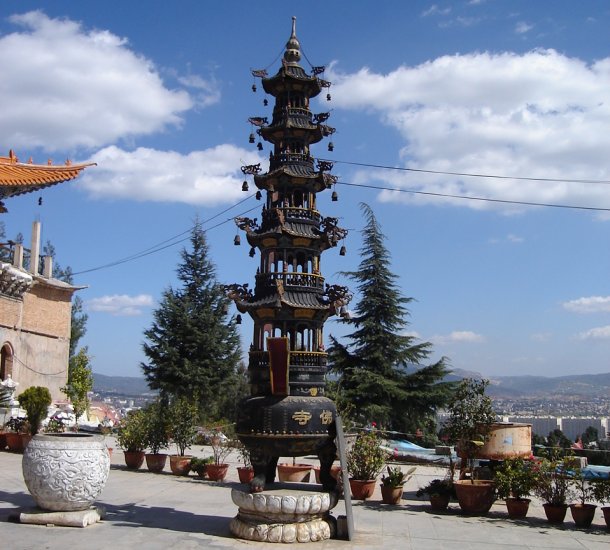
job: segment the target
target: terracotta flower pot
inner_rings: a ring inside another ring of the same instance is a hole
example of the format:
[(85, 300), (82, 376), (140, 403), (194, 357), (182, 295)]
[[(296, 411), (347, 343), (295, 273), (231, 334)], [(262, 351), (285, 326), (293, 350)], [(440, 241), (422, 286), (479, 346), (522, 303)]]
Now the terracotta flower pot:
[(404, 486), (399, 486), (397, 487), (381, 485), (382, 502), (386, 504), (390, 504), (394, 505), (399, 504), (403, 494)]
[(433, 495), (429, 495), (429, 499), (432, 510), (442, 511), (446, 510), (448, 507), (450, 499), (450, 495), (431, 494)]
[(601, 508), (604, 518), (607, 527), (610, 529), (610, 506), (606, 506)]
[(170, 466), (171, 472), (175, 475), (182, 476), (186, 476), (190, 473), (191, 456), (185, 455), (170, 455)]
[(23, 444), (23, 438), (21, 437), (25, 434), (14, 432), (6, 432), (6, 441), (9, 451), (19, 453), (23, 452), (24, 447)]
[[(339, 480), (339, 478), (341, 474), (341, 466), (339, 465), (333, 465), (330, 470), (331, 476), (337, 480)], [(320, 478), (320, 467), (313, 467), (315, 478), (316, 483), (320, 484), (321, 483)]]
[(514, 519), (522, 519), (526, 517), (528, 512), (530, 503), (530, 499), (507, 498), (505, 502), (509, 518)]
[(159, 473), (163, 470), (166, 464), (168, 455), (163, 453), (155, 454), (147, 453), (145, 456), (147, 467), (150, 472)]
[(246, 484), (251, 482), (254, 477), (254, 471), (252, 467), (238, 467), (237, 470), (240, 483)]
[(356, 500), (365, 500), (373, 495), (375, 488), (376, 480), (358, 480), (350, 478), (349, 481), (352, 498)]
[(278, 477), (279, 481), (292, 482), (309, 482), (312, 466), (308, 464), (278, 464), (277, 467)]
[(563, 523), (567, 512), (567, 504), (560, 505), (556, 505), (545, 503), (543, 506), (547, 519), (548, 523), (559, 524)]
[(223, 481), (226, 477), (229, 465), (227, 464), (208, 464), (206, 469), (207, 477), (212, 481)]
[(128, 469), (139, 469), (142, 465), (144, 461), (145, 457), (144, 451), (124, 451), (124, 457), (125, 463)]
[(464, 514), (477, 515), (485, 515), (491, 508), (495, 500), (495, 487), (493, 481), (485, 480), (458, 480), (454, 484), (459, 505)]
[(587, 503), (583, 504), (580, 503), (570, 504), (570, 511), (576, 527), (581, 528), (589, 528), (591, 525), (595, 515), (596, 505)]

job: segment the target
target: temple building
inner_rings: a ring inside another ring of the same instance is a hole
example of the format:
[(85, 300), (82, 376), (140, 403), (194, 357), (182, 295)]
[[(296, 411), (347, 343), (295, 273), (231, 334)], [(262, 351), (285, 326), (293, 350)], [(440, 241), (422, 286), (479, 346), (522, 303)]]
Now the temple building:
[[(1, 243), (0, 270), (0, 380), (5, 380), (10, 376), (18, 383), (17, 394), (31, 386), (46, 386), (55, 400), (63, 399), (60, 389), (67, 382), (69, 349), (71, 326), (71, 297), (79, 288), (53, 278), (52, 257), (40, 257), (41, 222), (34, 222), (32, 228), (31, 246), (28, 250), (21, 244), (10, 241)], [(11, 150), (8, 157), (0, 157), (0, 213), (7, 213), (5, 199), (19, 195), (38, 191), (75, 178), (90, 164), (73, 165), (69, 161), (62, 166), (21, 163)]]
[[(310, 151), (311, 146), (331, 136), (335, 130), (326, 124), (329, 113), (312, 114), (309, 101), (323, 92), (330, 102), (329, 82), (322, 79), (323, 67), (311, 67), (311, 75), (300, 65), (301, 51), (294, 24), (279, 70), (274, 76), (268, 76), (266, 71), (253, 71), (254, 78), (260, 78), (264, 92), (273, 98), (272, 117), (251, 117), (252, 130), (249, 141), (254, 144), (258, 135), (257, 149), (263, 150), (263, 141), (271, 145), (268, 171), (263, 174), (260, 165), (242, 166), (246, 178), (241, 189), (249, 191), (248, 176), (253, 176), (257, 199), (263, 199), (260, 225), (256, 219), (236, 218), (236, 225), (246, 233), (251, 258), (260, 255), (253, 291), (248, 284), (231, 284), (227, 290), (240, 312), (250, 315), (254, 324), (254, 332), (249, 354), (249, 378), (252, 395), (239, 406), (237, 428), (239, 437), (251, 451), (255, 474), (251, 490), (262, 491), (265, 484), (273, 481), (278, 457), (318, 454), (323, 470), (330, 467), (335, 457), (334, 437), (335, 405), (324, 393), (327, 356), (324, 347), (323, 327), (328, 316), (344, 314), (351, 295), (346, 287), (327, 284), (321, 272), (321, 256), (323, 252), (340, 244), (348, 232), (339, 227), (337, 218), (323, 216), (318, 209), (317, 194), (334, 188), (337, 178), (330, 174), (332, 162), (315, 160)], [(322, 481), (330, 490), (334, 482), (327, 473)], [(242, 242), (237, 234), (235, 244)]]

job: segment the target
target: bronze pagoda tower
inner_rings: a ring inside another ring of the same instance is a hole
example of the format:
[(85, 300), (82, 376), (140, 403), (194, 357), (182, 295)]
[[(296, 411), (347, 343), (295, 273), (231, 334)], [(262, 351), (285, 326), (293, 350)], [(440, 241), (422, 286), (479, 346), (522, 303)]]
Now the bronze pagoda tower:
[[(249, 120), (259, 137), (273, 146), (267, 173), (261, 173), (260, 165), (242, 166), (242, 173), (253, 176), (258, 198), (264, 198), (260, 224), (250, 218), (236, 218), (236, 223), (246, 234), (251, 256), (260, 251), (260, 264), (256, 272), (254, 291), (246, 284), (228, 285), (227, 290), (240, 312), (250, 314), (254, 323), (253, 341), (250, 347), (248, 368), (251, 396), (238, 404), (237, 435), (250, 451), (255, 474), (251, 487), (252, 491), (262, 491), (267, 483), (274, 482), (278, 458), (317, 454), (321, 463), (321, 480), (326, 490), (334, 489), (336, 483), (329, 472), (336, 453), (334, 441), (336, 409), (333, 401), (324, 395), (327, 358), (323, 342), (323, 326), (329, 315), (343, 315), (351, 296), (346, 287), (326, 284), (320, 270), (321, 253), (345, 239), (347, 231), (339, 227), (337, 218), (323, 217), (317, 209), (317, 194), (333, 187), (337, 178), (330, 174), (333, 163), (313, 160), (309, 147), (332, 135), (336, 131), (325, 123), (330, 113), (312, 114), (309, 101), (326, 89), (328, 101), (330, 83), (320, 78), (324, 67), (313, 67), (310, 75), (300, 66), (301, 52), (293, 16), (292, 30), (278, 73), (269, 77), (266, 71), (253, 71), (254, 76), (260, 78), (264, 91), (274, 98), (272, 120), (254, 116)], [(250, 143), (255, 142), (254, 131), (250, 136)], [(244, 180), (243, 189), (248, 191), (248, 182)]]

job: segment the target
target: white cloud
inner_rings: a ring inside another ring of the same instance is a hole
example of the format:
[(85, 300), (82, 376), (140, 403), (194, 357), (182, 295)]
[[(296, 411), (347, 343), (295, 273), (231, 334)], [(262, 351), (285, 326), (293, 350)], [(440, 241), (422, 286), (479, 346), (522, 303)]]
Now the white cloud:
[(441, 335), (432, 337), (432, 340), (439, 344), (458, 343), (479, 343), (484, 342), (484, 337), (481, 335), (471, 331), (454, 331), (447, 335), (441, 336)]
[(606, 313), (610, 312), (610, 296), (592, 296), (590, 297), (584, 297), (569, 301), (562, 304), (566, 310), (577, 313), (597, 313), (602, 312)]
[[(245, 196), (241, 189), (243, 178), (238, 168), (243, 164), (255, 164), (262, 161), (254, 152), (225, 144), (204, 150), (191, 152), (185, 155), (171, 151), (161, 151), (142, 147), (132, 151), (126, 151), (114, 146), (104, 148), (91, 157), (90, 161), (98, 163), (96, 167), (89, 168), (79, 180), (80, 184), (94, 197), (128, 198), (139, 201), (178, 202), (196, 205), (213, 205), (234, 201)], [(253, 179), (249, 176), (250, 184)]]
[(578, 335), (578, 338), (582, 340), (606, 340), (610, 339), (610, 325), (606, 326), (593, 328), (587, 331), (583, 332)]
[(492, 244), (499, 244), (505, 242), (511, 243), (514, 244), (519, 244), (523, 242), (524, 242), (524, 238), (513, 234), (508, 234), (505, 238), (501, 239), (496, 238), (492, 238), (488, 241)]
[(421, 17), (435, 16), (439, 16), (448, 15), (451, 11), (451, 7), (441, 8), (437, 4), (433, 4), (426, 10), (421, 13)]
[(153, 299), (151, 295), (142, 294), (137, 296), (119, 295), (110, 295), (92, 299), (86, 302), (87, 309), (92, 311), (108, 313), (114, 316), (137, 316), (142, 314), (142, 308), (153, 306)]
[(528, 32), (533, 29), (533, 25), (523, 21), (521, 21), (516, 23), (515, 28), (515, 32), (518, 34), (524, 34)]
[[(427, 170), (537, 178), (582, 179), (610, 180), (610, 152), (606, 138), (610, 120), (610, 57), (589, 64), (552, 50), (536, 50), (521, 55), (510, 53), (476, 53), (441, 57), (414, 67), (401, 66), (387, 74), (376, 73), (366, 67), (353, 74), (342, 74), (334, 64), (330, 68), (330, 77), (333, 82), (333, 97), (336, 107), (364, 112), (378, 113), (382, 122), (397, 129), (403, 135), (404, 145), (400, 152), (405, 167)], [(516, 201), (594, 206), (610, 208), (610, 198), (606, 186), (592, 184), (471, 177), (367, 169), (351, 178), (355, 182), (377, 180), (378, 184), (417, 191)], [(518, 207), (494, 203), (453, 198), (446, 199), (388, 191), (381, 193), (380, 200), (424, 204), (453, 204), (478, 209), (496, 208), (514, 212)]]
[(2, 140), (6, 147), (26, 149), (41, 147), (48, 151), (98, 147), (112, 143), (118, 139), (158, 132), (182, 122), (181, 115), (195, 105), (205, 105), (218, 99), (216, 84), (194, 76), (189, 77), (182, 83), (197, 90), (194, 100), (186, 90), (175, 90), (167, 88), (153, 63), (130, 49), (127, 40), (104, 30), (86, 30), (80, 23), (64, 18), (50, 18), (39, 10), (24, 14), (10, 16), (10, 22), (19, 27), (19, 31), (0, 37), (0, 57), (4, 59), (2, 85), (0, 89)]

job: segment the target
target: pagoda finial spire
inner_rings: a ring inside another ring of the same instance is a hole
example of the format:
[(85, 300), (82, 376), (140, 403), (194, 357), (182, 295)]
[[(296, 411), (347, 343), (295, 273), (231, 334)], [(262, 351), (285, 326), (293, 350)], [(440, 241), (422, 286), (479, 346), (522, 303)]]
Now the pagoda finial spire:
[(290, 38), (286, 45), (286, 50), (284, 54), (284, 58), (285, 62), (295, 64), (299, 62), (301, 57), (300, 48), (300, 44), (296, 36), (296, 16), (292, 16), (292, 29)]

